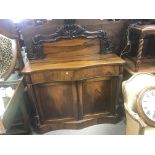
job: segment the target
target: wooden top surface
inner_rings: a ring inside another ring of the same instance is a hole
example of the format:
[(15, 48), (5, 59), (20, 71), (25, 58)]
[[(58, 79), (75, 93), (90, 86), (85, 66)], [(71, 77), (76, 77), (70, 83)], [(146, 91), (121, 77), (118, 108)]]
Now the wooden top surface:
[[(146, 59), (142, 60), (142, 62), (139, 67), (138, 72), (142, 72), (155, 73), (155, 60), (151, 59), (147, 59), (145, 60)], [(126, 58), (125, 61), (126, 61), (125, 70), (132, 75), (136, 73), (138, 73), (134, 71), (135, 67), (135, 62), (131, 61), (131, 60)]]
[(155, 72), (155, 67), (152, 66), (148, 68), (146, 67), (144, 67), (140, 68), (138, 72), (133, 71), (132, 69), (127, 66), (125, 66), (125, 70), (130, 74), (133, 75), (137, 73), (147, 73), (145, 72), (154, 74)]
[(155, 33), (155, 25), (136, 25), (131, 28), (134, 29), (139, 33), (142, 33), (144, 35), (154, 35)]
[(141, 30), (146, 30), (144, 29), (148, 30), (153, 29), (155, 30), (155, 25), (151, 24), (153, 25), (136, 25), (135, 28)]
[(58, 59), (52, 60), (54, 59), (50, 59), (50, 57), (45, 58), (41, 60), (37, 60), (29, 62), (22, 71), (23, 74), (26, 74), (38, 71), (51, 70), (63, 70), (68, 69), (70, 70), (84, 68), (94, 66), (106, 65), (123, 64), (126, 62), (120, 58), (120, 57), (113, 53), (110, 54), (101, 54), (85, 55), (77, 57), (68, 57), (64, 58), (62, 57)]

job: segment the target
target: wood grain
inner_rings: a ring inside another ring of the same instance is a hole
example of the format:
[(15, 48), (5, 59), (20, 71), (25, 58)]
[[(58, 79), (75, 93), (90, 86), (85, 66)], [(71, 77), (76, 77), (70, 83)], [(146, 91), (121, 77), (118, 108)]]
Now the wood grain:
[[(123, 40), (125, 33), (126, 30), (129, 24), (133, 22), (132, 20), (126, 20), (128, 19), (122, 20), (120, 20), (116, 22), (114, 21), (109, 21), (106, 19), (102, 20), (98, 19), (77, 19), (76, 22), (76, 24), (78, 24), (87, 29), (91, 31), (93, 31), (101, 29), (106, 31), (109, 37), (112, 41), (113, 47), (113, 52), (119, 54), (122, 50), (124, 48), (125, 44), (123, 44)], [(62, 19), (54, 19), (50, 21), (49, 22), (42, 25), (36, 25), (38, 26), (30, 25), (26, 25), (21, 29), (21, 33), (23, 36), (25, 44), (27, 48), (27, 50), (30, 50), (32, 43), (32, 38), (34, 35), (41, 34), (49, 34), (54, 33), (57, 29), (59, 27), (64, 23), (64, 20)]]
[[(55, 81), (54, 83), (46, 84), (42, 84), (35, 86), (35, 91), (37, 98), (38, 108), (39, 112), (41, 115), (41, 122), (44, 123), (44, 121), (49, 122), (48, 120), (59, 119), (63, 119), (63, 122), (65, 118), (70, 118), (70, 120), (74, 120), (71, 118), (75, 118), (77, 111), (73, 111), (78, 109), (76, 108), (75, 110), (74, 105), (76, 102), (77, 101), (73, 100), (75, 95), (76, 95), (73, 90), (75, 86), (75, 85), (72, 84), (72, 82), (62, 82), (56, 83)], [(46, 97), (46, 101), (45, 99)]]
[[(144, 72), (155, 73), (155, 60), (153, 59), (145, 59), (141, 60), (143, 61), (139, 67), (138, 72)], [(127, 71), (131, 74), (133, 74), (137, 73), (135, 65), (135, 62), (130, 59), (127, 58), (125, 59), (126, 63), (125, 67)]]
[(154, 69), (155, 61), (155, 52), (154, 48), (155, 36), (155, 26), (153, 25), (146, 25), (134, 24), (129, 26), (129, 41), (131, 42), (130, 51), (128, 51), (128, 55), (125, 57), (126, 63), (128, 70), (131, 70), (130, 73), (142, 72), (147, 72), (154, 73), (155, 67)]
[(29, 93), (34, 103), (38, 122), (36, 125), (39, 132), (45, 132), (57, 129), (68, 128), (79, 128), (100, 123), (106, 122), (115, 123), (119, 121), (119, 117), (116, 111), (116, 106), (118, 106), (118, 96), (121, 83), (120, 78), (123, 72), (123, 64), (126, 62), (113, 53), (109, 54), (100, 54), (100, 45), (98, 39), (71, 39), (69, 40), (64, 40), (51, 43), (45, 43), (44, 46), (45, 58), (41, 60), (34, 60), (29, 62), (25, 67), (22, 72), (26, 76)]
[(71, 58), (66, 58), (66, 59), (62, 57), (54, 61), (51, 61), (50, 58), (52, 57), (50, 57), (43, 59), (45, 60), (35, 61), (28, 63), (22, 71), (23, 74), (26, 74), (41, 71), (52, 70), (75, 69), (85, 68), (93, 66), (108, 65), (117, 65), (125, 63), (125, 61), (123, 60), (115, 54), (105, 54), (101, 55), (97, 54), (98, 55), (93, 55), (74, 57), (72, 55), (72, 61)]

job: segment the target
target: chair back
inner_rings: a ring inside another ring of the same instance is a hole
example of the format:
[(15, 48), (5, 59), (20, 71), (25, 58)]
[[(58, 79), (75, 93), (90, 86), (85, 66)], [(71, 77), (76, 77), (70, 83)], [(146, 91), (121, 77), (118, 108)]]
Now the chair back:
[(16, 64), (17, 58), (17, 44), (16, 39), (11, 39), (5, 36), (0, 34), (0, 81), (2, 81), (6, 80), (9, 76), (14, 70)]

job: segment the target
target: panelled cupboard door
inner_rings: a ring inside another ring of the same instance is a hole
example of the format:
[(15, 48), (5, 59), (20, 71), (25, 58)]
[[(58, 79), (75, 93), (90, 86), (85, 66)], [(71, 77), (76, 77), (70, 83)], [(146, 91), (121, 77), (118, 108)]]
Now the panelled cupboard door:
[(62, 122), (67, 121), (76, 120), (77, 116), (77, 100), (76, 85), (72, 82), (55, 82), (51, 83), (46, 83), (34, 85), (35, 95), (36, 93), (37, 105), (39, 107), (37, 107), (40, 117), (41, 124), (45, 124), (59, 122), (59, 121)]
[(116, 81), (114, 80), (118, 80), (114, 77), (102, 77), (98, 78), (94, 78), (82, 81), (82, 113), (83, 113), (82, 117), (84, 118), (88, 118), (95, 117), (95, 114), (97, 118), (98, 117), (102, 115), (106, 115), (113, 114), (114, 110), (115, 112), (116, 98), (116, 86), (117, 88)]

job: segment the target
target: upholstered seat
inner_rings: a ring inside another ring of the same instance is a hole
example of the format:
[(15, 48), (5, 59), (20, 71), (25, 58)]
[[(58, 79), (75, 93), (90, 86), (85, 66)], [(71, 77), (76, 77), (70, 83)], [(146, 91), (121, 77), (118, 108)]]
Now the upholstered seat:
[(155, 75), (148, 73), (136, 73), (138, 74), (134, 74), (131, 78), (126, 81), (125, 80), (122, 84), (122, 89), (124, 100), (124, 105), (126, 117), (126, 134), (129, 135), (147, 134), (147, 135), (151, 134), (155, 134), (155, 128), (150, 126), (146, 124), (143, 120), (138, 114), (136, 107), (136, 103), (137, 97), (140, 91), (146, 87), (149, 86), (155, 86)]
[(17, 58), (17, 44), (15, 39), (12, 39), (0, 34), (0, 81), (3, 81), (7, 79), (13, 71), (15, 67)]

